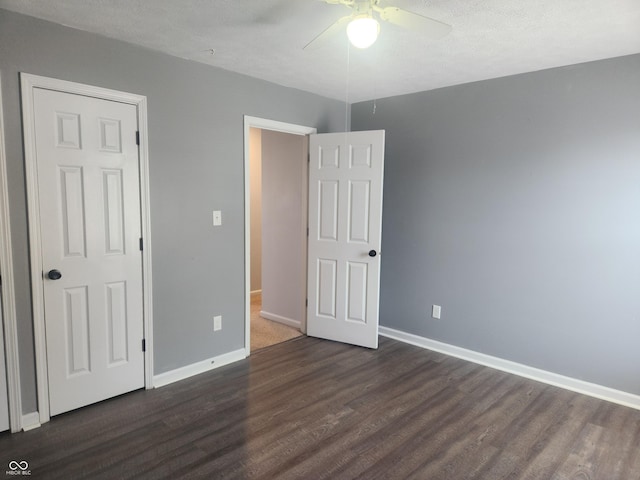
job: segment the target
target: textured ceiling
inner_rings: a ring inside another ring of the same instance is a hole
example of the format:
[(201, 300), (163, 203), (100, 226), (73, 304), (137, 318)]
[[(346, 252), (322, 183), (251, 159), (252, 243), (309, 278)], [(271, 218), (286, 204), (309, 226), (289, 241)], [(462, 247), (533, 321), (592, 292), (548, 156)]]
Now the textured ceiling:
[(346, 36), (340, 35), (322, 49), (304, 52), (301, 48), (320, 32), (349, 11), (345, 6), (327, 4), (317, 0), (0, 0), (0, 7), (219, 67), (350, 103), (418, 91), (640, 52), (640, 0), (390, 0), (386, 3), (432, 17), (453, 26), (452, 32), (440, 40), (430, 40), (387, 23), (382, 23), (379, 41), (367, 51), (349, 49)]

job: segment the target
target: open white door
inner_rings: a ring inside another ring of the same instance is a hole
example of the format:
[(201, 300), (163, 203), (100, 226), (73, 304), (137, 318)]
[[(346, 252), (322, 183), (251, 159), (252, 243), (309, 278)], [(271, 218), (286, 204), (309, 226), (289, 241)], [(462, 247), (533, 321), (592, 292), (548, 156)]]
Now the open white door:
[(308, 335), (376, 349), (378, 344), (380, 258), (383, 174), (384, 164), (384, 131), (358, 132), (310, 135), (308, 276), (308, 298), (307, 331)]

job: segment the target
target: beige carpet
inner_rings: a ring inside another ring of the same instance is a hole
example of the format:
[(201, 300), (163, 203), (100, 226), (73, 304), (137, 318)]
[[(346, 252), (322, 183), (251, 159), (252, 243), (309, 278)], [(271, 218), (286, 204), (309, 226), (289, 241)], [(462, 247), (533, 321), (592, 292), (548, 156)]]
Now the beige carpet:
[(251, 343), (250, 347), (252, 351), (276, 344), (302, 335), (300, 331), (294, 328), (269, 320), (265, 319), (260, 316), (261, 304), (261, 294), (252, 294), (251, 299)]

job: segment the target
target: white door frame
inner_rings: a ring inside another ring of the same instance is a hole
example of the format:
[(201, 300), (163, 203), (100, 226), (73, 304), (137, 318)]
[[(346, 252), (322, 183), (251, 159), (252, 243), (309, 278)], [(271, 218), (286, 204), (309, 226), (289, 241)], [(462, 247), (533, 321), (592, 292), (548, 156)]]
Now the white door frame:
[(140, 134), (139, 157), (141, 216), (141, 224), (144, 247), (142, 254), (143, 296), (143, 315), (144, 337), (146, 341), (145, 362), (145, 389), (153, 388), (153, 367), (151, 245), (150, 211), (146, 97), (143, 96), (77, 83), (22, 73), (20, 73), (27, 189), (29, 242), (31, 265), (31, 280), (37, 385), (39, 423), (47, 422), (50, 418), (44, 311), (44, 302), (42, 276), (42, 265), (40, 220), (36, 163), (36, 155), (34, 101), (33, 97), (35, 88), (41, 88), (128, 104), (136, 106), (138, 125)]
[[(249, 148), (250, 128), (255, 128), (297, 135), (308, 135), (317, 133), (317, 128), (293, 124), (244, 115), (244, 179), (245, 201), (245, 348), (245, 355), (250, 356), (250, 322), (251, 314), (250, 299), (251, 259), (250, 244), (251, 237), (250, 218), (250, 161)], [(305, 315), (301, 322), (301, 332), (306, 333), (306, 308)], [(306, 247), (305, 254), (304, 265), (306, 269)], [(306, 246), (306, 231), (303, 240)], [(305, 190), (302, 195), (307, 195)], [(306, 293), (306, 286), (304, 290)]]
[[(14, 280), (9, 209), (8, 188), (6, 169), (6, 155), (5, 148), (2, 98), (0, 94), (0, 274), (2, 278), (2, 316), (4, 324), (4, 334), (8, 397), (10, 426), (11, 432), (18, 432), (22, 427), (22, 408), (18, 351), (17, 320), (15, 306), (15, 289)], [(0, 93), (2, 91), (0, 77)]]

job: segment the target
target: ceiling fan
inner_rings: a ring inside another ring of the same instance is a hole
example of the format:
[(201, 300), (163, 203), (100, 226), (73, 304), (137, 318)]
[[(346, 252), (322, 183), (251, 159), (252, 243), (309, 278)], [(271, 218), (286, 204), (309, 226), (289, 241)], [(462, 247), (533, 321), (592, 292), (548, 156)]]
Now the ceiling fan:
[(321, 47), (326, 41), (341, 31), (346, 26), (347, 37), (355, 47), (363, 49), (372, 45), (376, 40), (380, 30), (380, 25), (375, 16), (382, 20), (398, 26), (422, 33), (433, 39), (441, 38), (450, 32), (453, 27), (440, 21), (392, 6), (381, 7), (382, 0), (321, 0), (329, 4), (342, 5), (351, 8), (352, 14), (342, 17), (318, 35), (305, 46), (304, 50), (310, 50)]

